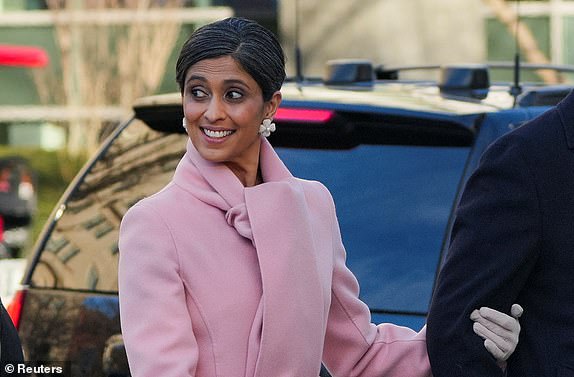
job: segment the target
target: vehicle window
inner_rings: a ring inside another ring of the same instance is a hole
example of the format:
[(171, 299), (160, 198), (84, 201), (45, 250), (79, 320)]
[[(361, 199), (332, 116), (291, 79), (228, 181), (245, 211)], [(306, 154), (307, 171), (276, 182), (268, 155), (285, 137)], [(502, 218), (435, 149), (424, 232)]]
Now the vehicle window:
[(80, 185), (65, 204), (65, 209), (55, 225), (46, 242), (32, 276), (32, 286), (37, 287), (96, 290), (97, 291), (117, 291), (118, 233), (120, 221), (126, 210), (137, 201), (161, 189), (171, 178), (178, 162), (185, 151), (186, 136), (180, 134), (163, 134), (152, 130), (142, 122), (134, 119), (90, 169)]
[(278, 147), (278, 153), (295, 176), (320, 181), (328, 187), (334, 198), (344, 243), (347, 251), (347, 264), (357, 277), (361, 288), (361, 297), (372, 309), (382, 311), (427, 312), (446, 225), (468, 153), (469, 148), (447, 147), (377, 146), (361, 146), (351, 150), (301, 150)]

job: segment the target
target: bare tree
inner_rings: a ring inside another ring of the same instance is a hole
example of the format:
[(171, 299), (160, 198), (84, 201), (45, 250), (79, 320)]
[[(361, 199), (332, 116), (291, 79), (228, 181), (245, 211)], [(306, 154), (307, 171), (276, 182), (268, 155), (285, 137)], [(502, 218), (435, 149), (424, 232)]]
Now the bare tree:
[[(65, 125), (68, 131), (67, 151), (75, 156), (93, 152), (99, 144), (102, 133), (107, 124), (105, 115), (101, 110), (111, 106), (118, 106), (125, 109), (128, 115), (133, 99), (154, 93), (165, 74), (166, 65), (180, 32), (181, 20), (171, 17), (145, 17), (158, 9), (176, 9), (182, 7), (183, 0), (47, 0), (48, 7), (53, 12), (55, 36), (60, 55), (60, 69), (35, 73), (34, 78), (41, 101), (47, 103), (66, 105), (74, 115)], [(118, 14), (124, 17), (119, 22), (113, 18)], [(126, 15), (132, 19), (125, 22)], [(79, 113), (80, 109), (89, 113)]]
[[(519, 47), (524, 52), (528, 62), (538, 64), (548, 64), (550, 61), (540, 49), (536, 40), (529, 27), (519, 20), (519, 18), (515, 11), (510, 7), (508, 3), (503, 0), (482, 0), (492, 11), (498, 20), (505, 25), (510, 34), (517, 38)], [(538, 70), (537, 72), (544, 82), (551, 84), (559, 83), (563, 81), (559, 74), (555, 71), (549, 70)]]

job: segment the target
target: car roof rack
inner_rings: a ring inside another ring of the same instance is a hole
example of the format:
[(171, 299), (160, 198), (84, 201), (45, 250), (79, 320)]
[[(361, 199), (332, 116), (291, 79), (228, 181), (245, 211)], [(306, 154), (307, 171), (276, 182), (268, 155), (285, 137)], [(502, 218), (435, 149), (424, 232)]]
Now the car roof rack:
[[(491, 62), (484, 64), (442, 65), (424, 65), (402, 66), (391, 68), (387, 68), (381, 65), (374, 68), (375, 77), (379, 80), (398, 80), (400, 72), (418, 70), (441, 70), (441, 77), (438, 84), (442, 95), (448, 98), (455, 97), (461, 99), (483, 99), (487, 96), (490, 83), (488, 77), (490, 69), (515, 69), (515, 64), (511, 62)], [(531, 106), (537, 106), (554, 105), (567, 95), (574, 86), (562, 85), (552, 85), (543, 87), (527, 89), (523, 94), (518, 97), (518, 106), (524, 107)], [(539, 64), (527, 63), (520, 63), (520, 70), (550, 70), (561, 73), (574, 73), (574, 65)]]
[(327, 61), (325, 68), (325, 73), (323, 77), (323, 81), (325, 85), (345, 85), (363, 83), (372, 84), (375, 79), (375, 74), (371, 60), (361, 59), (336, 59)]
[[(406, 69), (435, 69), (437, 68), (441, 70), (441, 78), (438, 83), (441, 94), (446, 97), (458, 97), (478, 99), (482, 99), (486, 98), (490, 84), (488, 73), (488, 69), (487, 65), (469, 64), (463, 65), (429, 66), (410, 67)], [(398, 69), (390, 70), (386, 70), (381, 66), (374, 68), (371, 60), (357, 59), (338, 59), (336, 60), (330, 60), (326, 63), (323, 81), (325, 85), (333, 86), (336, 85), (373, 84), (376, 79), (381, 79), (394, 80), (398, 79)]]
[[(399, 72), (419, 70), (434, 70), (441, 69), (445, 65), (429, 64), (427, 65), (414, 65), (400, 66), (388, 68), (383, 65), (376, 66), (374, 69), (376, 79), (383, 80), (398, 79)], [(552, 70), (557, 72), (574, 73), (574, 65), (541, 64), (527, 63), (521, 63), (520, 68), (522, 70)], [(490, 69), (514, 69), (515, 67), (514, 63), (510, 62), (488, 62), (484, 64)], [(470, 64), (460, 64), (463, 65), (472, 65)]]
[(440, 69), (440, 78), (438, 84), (441, 95), (446, 98), (455, 97), (461, 97), (481, 100), (487, 97), (490, 86), (489, 73), (487, 65), (471, 64), (467, 65), (456, 65), (442, 66)]

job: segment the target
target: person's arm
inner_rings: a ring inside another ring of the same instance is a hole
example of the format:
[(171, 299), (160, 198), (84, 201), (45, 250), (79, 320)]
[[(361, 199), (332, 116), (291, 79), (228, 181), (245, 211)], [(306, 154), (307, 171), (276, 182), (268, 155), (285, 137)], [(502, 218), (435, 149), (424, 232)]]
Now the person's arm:
[(522, 153), (519, 139), (507, 137), (492, 146), (485, 154), (478, 169), (469, 180), (458, 208), (447, 258), (440, 274), (427, 321), (428, 350), (433, 372), (436, 377), (481, 376), (503, 376), (496, 360), (486, 350), (482, 339), (473, 332), (473, 322), (470, 317), (473, 310), (485, 306), (508, 313), (515, 302), (536, 260), (541, 227), (535, 182)]
[(420, 332), (416, 332), (412, 329), (391, 324), (381, 324), (377, 326), (371, 323), (370, 311), (366, 304), (359, 299), (359, 286), (355, 277), (345, 264), (346, 255), (341, 239), (339, 227), (333, 206), (332, 212), (333, 226), (334, 265), (332, 281), (331, 303), (327, 325), (323, 357), (323, 361), (328, 370), (335, 376), (431, 377), (430, 368), (426, 350), (425, 335), (424, 327)]
[(186, 304), (186, 296), (183, 282), (180, 277), (177, 252), (170, 231), (157, 212), (145, 205), (138, 204), (130, 209), (123, 219), (120, 230), (119, 292), (121, 327), (132, 376), (171, 376), (175, 377), (194, 376), (198, 357), (198, 350), (189, 313)]
[(4, 368), (6, 364), (24, 363), (24, 359), (20, 339), (10, 317), (2, 303), (0, 301), (0, 368), (0, 374), (4, 376)]

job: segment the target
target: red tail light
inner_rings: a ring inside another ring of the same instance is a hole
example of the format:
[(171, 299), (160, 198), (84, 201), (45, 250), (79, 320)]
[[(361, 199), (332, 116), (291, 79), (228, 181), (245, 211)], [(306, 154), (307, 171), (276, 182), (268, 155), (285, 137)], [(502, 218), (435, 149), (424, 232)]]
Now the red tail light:
[(26, 294), (26, 290), (18, 290), (15, 294), (10, 303), (6, 309), (9, 314), (16, 329), (19, 329), (20, 321)]
[(47, 65), (49, 61), (49, 57), (44, 49), (38, 47), (28, 46), (0, 45), (0, 66), (5, 66), (28, 67), (32, 68), (39, 67), (43, 67)]
[(274, 119), (278, 121), (285, 121), (323, 123), (328, 121), (334, 116), (334, 112), (329, 110), (313, 109), (284, 108), (279, 108), (275, 114)]

